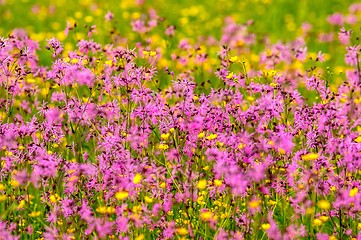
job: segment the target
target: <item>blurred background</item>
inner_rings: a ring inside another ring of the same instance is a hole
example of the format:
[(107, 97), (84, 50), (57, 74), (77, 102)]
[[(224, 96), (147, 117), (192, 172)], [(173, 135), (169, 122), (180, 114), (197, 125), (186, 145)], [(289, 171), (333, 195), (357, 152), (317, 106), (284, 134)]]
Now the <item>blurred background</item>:
[[(302, 0), (298, 1), (282, 0), (251, 0), (245, 1), (231, 0), (195, 0), (150, 0), (96, 1), (87, 0), (79, 1), (69, 1), (61, 0), (51, 1), (39, 0), (35, 1), (27, 0), (0, 0), (0, 35), (7, 35), (15, 28), (23, 28), (40, 40), (54, 35), (64, 41), (63, 32), (68, 22), (76, 22), (80, 29), (92, 25), (97, 25), (97, 33), (94, 37), (99, 41), (106, 43), (107, 39), (105, 32), (109, 32), (113, 27), (129, 39), (135, 36), (129, 35), (131, 28), (130, 21), (148, 13), (150, 9), (155, 10), (159, 17), (164, 18), (164, 25), (176, 25), (179, 35), (186, 37), (190, 37), (211, 35), (217, 38), (221, 36), (221, 30), (226, 17), (231, 17), (236, 23), (244, 23), (252, 19), (254, 22), (253, 29), (261, 34), (266, 34), (274, 41), (281, 39), (286, 40), (293, 38), (298, 34), (303, 24), (308, 23), (312, 25), (312, 29), (316, 32), (332, 30), (330, 25), (325, 21), (326, 17), (336, 12), (346, 13), (350, 5), (357, 1), (346, 0), (342, 1), (330, 0)], [(108, 11), (112, 12), (114, 16), (112, 24), (105, 24), (105, 16)]]
[[(137, 47), (139, 51), (146, 50), (155, 50), (159, 55), (157, 66), (162, 67), (170, 66), (182, 73), (183, 67), (190, 63), (174, 63), (175, 58), (179, 59), (183, 56), (188, 59), (195, 54), (186, 49), (185, 45), (198, 46), (197, 54), (204, 52), (209, 58), (199, 76), (205, 79), (204, 69), (214, 72), (211, 67), (219, 65), (216, 58), (221, 45), (232, 45), (232, 54), (245, 56), (257, 62), (257, 55), (271, 44), (299, 39), (306, 42), (308, 53), (315, 55), (319, 51), (327, 53), (328, 66), (342, 66), (344, 62), (345, 47), (338, 43), (337, 34), (342, 26), (351, 27), (358, 32), (360, 28), (360, 11), (353, 9), (357, 1), (347, 0), (340, 1), (332, 0), (302, 0), (298, 1), (282, 0), (206, 0), (152, 0), (94, 1), (90, 0), (76, 1), (58, 0), (54, 1), (38, 0), (0, 0), (0, 35), (5, 37), (16, 29), (24, 29), (31, 38), (38, 41), (41, 49), (45, 48), (47, 39), (55, 37), (61, 41), (65, 49), (64, 56), (70, 51), (76, 49), (76, 45), (80, 39), (91, 39), (104, 45), (109, 44), (131, 48)], [(52, 62), (51, 51), (39, 51), (39, 59), (41, 64), (50, 66)], [(161, 81), (166, 82), (170, 80), (167, 76), (160, 76)], [(217, 81), (213, 74), (208, 74), (207, 78)]]

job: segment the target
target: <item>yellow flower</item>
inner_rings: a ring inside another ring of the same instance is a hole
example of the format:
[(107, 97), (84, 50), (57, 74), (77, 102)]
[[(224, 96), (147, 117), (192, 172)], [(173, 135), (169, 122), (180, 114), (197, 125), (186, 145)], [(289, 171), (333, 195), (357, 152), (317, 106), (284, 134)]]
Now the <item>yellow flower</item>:
[(57, 194), (53, 195), (49, 195), (51, 196), (49, 198), (51, 203), (55, 203), (59, 201), (60, 199), (59, 195)]
[(271, 77), (275, 76), (276, 72), (275, 70), (271, 70), (267, 71), (264, 71), (264, 75), (267, 77)]
[(105, 206), (101, 206), (97, 208), (96, 207), (96, 212), (103, 214), (105, 214), (107, 211), (107, 207)]
[(354, 141), (358, 143), (360, 143), (361, 141), (361, 136), (358, 136)]
[(204, 190), (207, 186), (207, 182), (206, 179), (201, 179), (203, 180), (198, 181), (197, 186), (200, 190)]
[(278, 152), (283, 155), (286, 153), (284, 149), (280, 148), (278, 148)]
[(69, 178), (69, 182), (73, 182), (78, 180), (78, 177), (75, 175), (74, 175)]
[(306, 208), (306, 214), (310, 215), (314, 213), (314, 208)]
[[(25, 196), (25, 201), (29, 201), (28, 202), (32, 200), (33, 198), (34, 200), (34, 196), (30, 194)], [(30, 203), (32, 203), (31, 201)]]
[(109, 214), (114, 214), (115, 212), (115, 208), (111, 206), (109, 206), (106, 208), (106, 212)]
[(0, 191), (6, 190), (5, 189), (5, 184), (4, 186), (1, 182), (0, 185)]
[(211, 134), (205, 138), (208, 140), (212, 140), (217, 138), (217, 134)]
[(214, 185), (218, 187), (222, 186), (222, 181), (221, 180), (215, 179), (214, 181)]
[(307, 161), (315, 160), (320, 156), (316, 153), (308, 153), (310, 154), (306, 154), (301, 156), (302, 160)]
[(204, 171), (208, 171), (210, 168), (208, 165), (204, 167), (203, 168)]
[(166, 144), (162, 144), (162, 143), (158, 145), (158, 149), (161, 150), (166, 150), (170, 147)]
[(256, 99), (252, 96), (247, 96), (246, 98), (248, 101), (252, 102)]
[(75, 58), (74, 57), (71, 61), (72, 64), (75, 64), (79, 62), (79, 60)]
[(351, 189), (349, 193), (349, 196), (352, 197), (356, 196), (358, 192), (358, 188), (356, 187), (352, 189)]
[(168, 140), (170, 135), (169, 133), (165, 134), (161, 134), (161, 138), (164, 140)]
[(206, 133), (202, 132), (198, 134), (198, 138), (204, 138), (205, 134)]
[(132, 212), (136, 214), (139, 214), (141, 212), (142, 208), (140, 205), (136, 205), (132, 207)]
[(89, 23), (93, 21), (93, 17), (89, 15), (84, 18), (85, 22)]
[(278, 84), (273, 82), (271, 83), (270, 84), (271, 87), (276, 87), (277, 85)]
[(19, 202), (19, 206), (18, 204), (17, 209), (21, 209), (24, 208), (25, 204), (25, 200), (22, 200)]
[(12, 156), (14, 154), (10, 151), (5, 151), (5, 155), (8, 156)]
[(258, 200), (253, 200), (248, 203), (248, 204), (250, 208), (256, 208), (260, 206), (260, 201)]
[(184, 236), (188, 234), (188, 230), (186, 228), (182, 227), (183, 228), (177, 228), (176, 231), (179, 235)]
[(197, 198), (197, 202), (200, 204), (203, 202), (204, 198), (204, 196), (200, 196)]
[(209, 211), (204, 211), (206, 212), (202, 212), (200, 215), (200, 218), (205, 221), (209, 221), (213, 216), (213, 213)]
[(318, 207), (321, 209), (325, 210), (329, 210), (331, 206), (331, 204), (326, 200), (320, 200), (318, 203)]
[(140, 183), (142, 179), (142, 175), (138, 173), (134, 176), (133, 181), (134, 184), (139, 184)]
[(229, 60), (229, 61), (233, 63), (237, 61), (238, 61), (238, 57), (236, 56), (232, 56), (234, 57), (230, 57)]
[(122, 200), (128, 197), (129, 195), (129, 193), (125, 191), (120, 191), (119, 193), (118, 191), (115, 195), (116, 199), (118, 200)]
[(314, 223), (315, 226), (320, 226), (324, 223), (319, 219), (314, 219), (313, 223)]
[(235, 73), (231, 72), (225, 77), (228, 79), (232, 79), (234, 75), (234, 74)]
[(134, 239), (137, 240), (144, 240), (145, 238), (144, 234), (142, 234), (138, 236)]
[(12, 179), (10, 183), (11, 183), (12, 187), (16, 188), (17, 187), (20, 185), (18, 181), (14, 179)]
[(328, 220), (328, 216), (320, 216), (319, 218), (322, 222), (326, 222)]
[(151, 197), (145, 196), (144, 199), (146, 203), (152, 203), (153, 201), (153, 199)]
[(358, 223), (357, 228), (359, 230), (361, 230), (361, 223)]
[(270, 224), (269, 223), (265, 223), (261, 225), (261, 228), (265, 231), (266, 231), (270, 228)]
[(41, 213), (40, 211), (35, 212), (34, 210), (33, 212), (32, 212), (27, 216), (32, 217), (39, 217)]
[(244, 143), (240, 143), (238, 146), (238, 149), (243, 149), (246, 145)]

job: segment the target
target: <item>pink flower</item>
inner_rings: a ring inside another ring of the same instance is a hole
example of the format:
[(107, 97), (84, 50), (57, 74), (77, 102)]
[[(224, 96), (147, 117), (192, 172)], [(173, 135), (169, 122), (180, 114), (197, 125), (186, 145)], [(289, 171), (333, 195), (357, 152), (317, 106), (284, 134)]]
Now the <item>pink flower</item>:
[(47, 43), (46, 48), (50, 50), (51, 47), (53, 50), (53, 57), (55, 57), (61, 54), (63, 50), (63, 48), (60, 43), (56, 38), (52, 38), (49, 40), (47, 40)]
[(356, 66), (360, 63), (359, 62), (358, 58), (360, 50), (360, 46), (356, 45), (358, 46), (352, 46), (346, 47), (347, 53), (345, 55), (345, 62), (351, 66)]
[(148, 31), (147, 27), (146, 26), (144, 21), (140, 19), (136, 19), (138, 20), (135, 20), (131, 22), (132, 28), (133, 31), (135, 32), (144, 33)]
[(319, 51), (317, 56), (316, 61), (318, 61), (322, 63), (323, 62), (325, 62), (325, 58), (323, 53), (320, 51)]
[(75, 26), (76, 28), (76, 24), (75, 22), (73, 26), (70, 22), (67, 22), (66, 29), (65, 27), (64, 34), (66, 36), (68, 36), (70, 30), (72, 30)]
[(350, 43), (350, 39), (352, 31), (353, 30), (349, 30), (347, 31), (343, 26), (338, 34), (338, 37), (341, 43), (345, 45), (348, 45)]
[(340, 13), (335, 13), (327, 17), (327, 21), (331, 24), (334, 25), (342, 26), (344, 22), (344, 19), (342, 14)]
[(330, 33), (319, 33), (318, 36), (318, 41), (321, 42), (332, 42), (334, 38), (334, 33), (332, 32)]
[(105, 16), (106, 21), (111, 21), (114, 17), (113, 13), (110, 11), (108, 11)]
[(175, 32), (175, 26), (169, 26), (165, 31), (165, 33), (166, 35), (171, 37), (174, 36)]
[(307, 56), (307, 47), (303, 47), (303, 48), (298, 49), (295, 54), (296, 59), (300, 60), (301, 61), (305, 61)]

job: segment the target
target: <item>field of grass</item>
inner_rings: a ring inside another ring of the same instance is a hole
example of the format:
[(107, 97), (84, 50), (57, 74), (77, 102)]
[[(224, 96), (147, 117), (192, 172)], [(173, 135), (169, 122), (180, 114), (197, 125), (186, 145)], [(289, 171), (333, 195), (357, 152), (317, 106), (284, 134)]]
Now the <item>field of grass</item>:
[(304, 0), (300, 1), (274, 0), (232, 1), (218, 0), (198, 1), (184, 0), (64, 1), (0, 0), (0, 239), (135, 239), (286, 239), (361, 239), (361, 85), (360, 56), (361, 3), (346, 1)]

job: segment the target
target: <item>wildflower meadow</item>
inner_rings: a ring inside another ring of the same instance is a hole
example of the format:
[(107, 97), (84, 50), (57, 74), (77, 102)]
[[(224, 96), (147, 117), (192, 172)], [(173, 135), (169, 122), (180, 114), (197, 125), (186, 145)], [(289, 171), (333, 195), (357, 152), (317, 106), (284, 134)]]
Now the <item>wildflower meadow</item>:
[(112, 239), (135, 240), (162, 239), (231, 239), (290, 240), (297, 239), (340, 240), (344, 239), (361, 240), (361, 4), (355, 1), (317, 0), (290, 1), (286, 0), (207, 0), (178, 0), (66, 1), (0, 0), (0, 239), (74, 240), (79, 239)]

